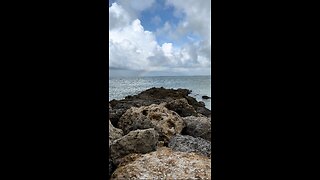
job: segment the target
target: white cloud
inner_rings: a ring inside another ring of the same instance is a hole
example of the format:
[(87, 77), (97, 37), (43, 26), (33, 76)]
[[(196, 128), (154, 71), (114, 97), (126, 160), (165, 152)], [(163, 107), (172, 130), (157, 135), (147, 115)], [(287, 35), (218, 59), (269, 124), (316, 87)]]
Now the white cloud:
[[(138, 17), (139, 13), (149, 8), (154, 4), (154, 0), (118, 0), (117, 3), (113, 3), (109, 10), (109, 67), (113, 68), (128, 69), (140, 71), (159, 71), (176, 72), (184, 74), (192, 73), (199, 74), (210, 74), (211, 53), (210, 26), (211, 21), (210, 18), (211, 14), (209, 5), (202, 0), (194, 1), (183, 0), (167, 1), (167, 4), (175, 7), (178, 13), (187, 15), (178, 25), (177, 30), (166, 21), (163, 28), (154, 33), (149, 31), (145, 31)], [(160, 33), (166, 33), (172, 36), (179, 36), (190, 30), (195, 33), (199, 33), (199, 36), (203, 37), (204, 41), (198, 41), (194, 40), (180, 47), (176, 46), (174, 42), (166, 42), (160, 45), (156, 40), (156, 35)]]
[(116, 3), (113, 3), (111, 7), (109, 7), (109, 31), (115, 28), (119, 28), (127, 26), (130, 23), (131, 19), (128, 13), (120, 6)]
[(176, 11), (185, 14), (185, 18), (179, 25), (180, 31), (188, 31), (192, 30), (193, 32), (198, 33), (206, 39), (210, 40), (211, 34), (211, 0), (166, 0), (166, 4), (169, 5), (174, 6)]
[(152, 7), (155, 3), (155, 0), (117, 0), (117, 3), (123, 7), (130, 15), (133, 19), (134, 19), (138, 18), (140, 13), (145, 10)]

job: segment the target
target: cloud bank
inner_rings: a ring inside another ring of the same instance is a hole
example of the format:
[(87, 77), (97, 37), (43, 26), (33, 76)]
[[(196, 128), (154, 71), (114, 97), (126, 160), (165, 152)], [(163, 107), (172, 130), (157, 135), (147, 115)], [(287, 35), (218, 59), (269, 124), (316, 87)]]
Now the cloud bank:
[[(210, 75), (211, 57), (211, 0), (165, 0), (165, 6), (174, 8), (174, 13), (179, 19), (178, 24), (172, 24), (168, 21), (166, 22), (154, 32), (145, 30), (139, 18), (142, 12), (151, 8), (157, 2), (153, 0), (118, 0), (109, 7), (109, 68), (112, 69), (132, 70), (150, 75), (153, 72), (164, 75), (164, 74), (171, 75), (177, 74), (188, 75)], [(170, 41), (160, 44), (157, 40), (160, 36), (169, 35), (175, 38), (168, 38)], [(153, 18), (153, 23), (160, 24), (161, 16)], [(187, 39), (182, 43), (176, 43), (174, 39)]]

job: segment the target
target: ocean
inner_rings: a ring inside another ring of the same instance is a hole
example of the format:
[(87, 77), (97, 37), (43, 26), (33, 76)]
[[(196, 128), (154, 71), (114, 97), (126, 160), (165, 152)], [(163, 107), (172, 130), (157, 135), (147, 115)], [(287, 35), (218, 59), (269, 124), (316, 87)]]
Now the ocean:
[(136, 95), (145, 90), (154, 87), (160, 87), (177, 89), (180, 88), (188, 89), (192, 90), (191, 96), (195, 98), (199, 101), (203, 101), (207, 108), (211, 110), (211, 99), (206, 100), (201, 98), (204, 95), (211, 97), (211, 76), (159, 76), (157, 77), (109, 77), (109, 101), (114, 99), (119, 100), (124, 98), (129, 95)]

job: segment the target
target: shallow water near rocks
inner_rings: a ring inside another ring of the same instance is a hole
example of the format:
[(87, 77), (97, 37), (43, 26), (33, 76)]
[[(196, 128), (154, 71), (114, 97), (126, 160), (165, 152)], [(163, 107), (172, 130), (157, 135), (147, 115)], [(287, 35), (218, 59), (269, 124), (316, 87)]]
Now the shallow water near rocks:
[(129, 95), (136, 95), (143, 91), (153, 87), (160, 87), (177, 89), (179, 88), (183, 88), (192, 90), (191, 96), (197, 99), (197, 101), (203, 101), (208, 109), (211, 110), (211, 99), (201, 99), (205, 95), (211, 97), (211, 76), (160, 76), (156, 77), (109, 77), (109, 101), (114, 99), (119, 100), (124, 98)]

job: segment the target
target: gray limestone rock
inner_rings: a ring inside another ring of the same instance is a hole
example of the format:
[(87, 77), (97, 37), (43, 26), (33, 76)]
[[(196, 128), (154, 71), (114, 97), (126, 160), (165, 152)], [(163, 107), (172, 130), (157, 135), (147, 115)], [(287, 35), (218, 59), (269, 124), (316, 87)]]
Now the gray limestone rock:
[(156, 149), (159, 135), (158, 134), (153, 128), (149, 128), (151, 129), (138, 130), (132, 131), (126, 135), (114, 141), (110, 146), (110, 155), (112, 160), (115, 165), (117, 165), (121, 162), (119, 160), (123, 157), (129, 154), (134, 153), (142, 153), (142, 154), (157, 150)]
[(182, 118), (186, 124), (186, 126), (183, 131), (183, 134), (188, 135), (195, 137), (200, 137), (209, 141), (211, 141), (211, 119), (204, 116), (200, 117), (190, 116), (186, 117), (184, 117)]
[(211, 158), (211, 142), (198, 137), (199, 138), (195, 138), (191, 136), (185, 135), (175, 135), (170, 141), (168, 145), (168, 147), (176, 151), (187, 152), (194, 152), (208, 157)]

